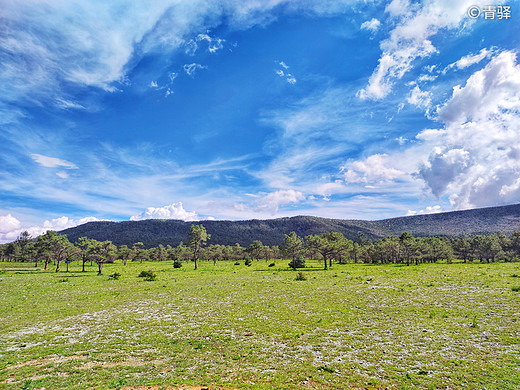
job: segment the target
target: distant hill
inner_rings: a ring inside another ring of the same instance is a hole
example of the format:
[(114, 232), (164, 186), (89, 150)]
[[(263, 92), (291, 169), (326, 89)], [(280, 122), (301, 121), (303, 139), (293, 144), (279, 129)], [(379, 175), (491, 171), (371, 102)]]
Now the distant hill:
[(438, 235), (449, 236), (472, 235), (500, 232), (507, 234), (520, 230), (520, 204), (513, 205), (413, 216), (394, 218), (374, 221), (331, 219), (308, 216), (302, 216), (264, 220), (186, 222), (178, 220), (154, 220), (111, 222), (91, 222), (72, 228), (61, 231), (72, 242), (83, 236), (101, 241), (109, 240), (118, 245), (129, 245), (141, 241), (149, 248), (160, 244), (176, 246), (181, 242), (187, 242), (191, 223), (203, 224), (211, 235), (209, 243), (231, 245), (238, 243), (246, 247), (254, 240), (258, 240), (267, 245), (280, 245), (283, 241), (284, 235), (294, 231), (300, 236), (335, 231), (342, 232), (347, 238), (355, 240), (360, 233), (371, 239), (377, 239), (385, 236), (398, 235), (406, 231), (418, 236), (433, 236)]

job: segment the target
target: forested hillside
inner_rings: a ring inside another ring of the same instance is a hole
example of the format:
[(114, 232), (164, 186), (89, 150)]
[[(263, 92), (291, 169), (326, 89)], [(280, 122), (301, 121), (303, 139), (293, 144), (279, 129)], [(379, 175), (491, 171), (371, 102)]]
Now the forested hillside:
[[(211, 236), (211, 244), (231, 245), (238, 243), (243, 246), (247, 246), (255, 240), (259, 240), (266, 245), (280, 245), (283, 241), (284, 235), (294, 231), (300, 236), (335, 231), (343, 233), (346, 238), (354, 240), (361, 234), (371, 239), (376, 239), (391, 235), (398, 235), (406, 231), (416, 236), (432, 236), (437, 235), (454, 236), (484, 234), (498, 232), (509, 234), (520, 229), (520, 205), (505, 206), (396, 218), (374, 221), (330, 219), (306, 216), (265, 220), (229, 221), (207, 221), (197, 222), (204, 225)], [(136, 242), (143, 242), (147, 248), (162, 244), (175, 246), (187, 240), (191, 223), (177, 220), (145, 220), (143, 221), (106, 222), (92, 222), (62, 231), (73, 242), (83, 236), (101, 241), (109, 240), (118, 245), (131, 245)]]

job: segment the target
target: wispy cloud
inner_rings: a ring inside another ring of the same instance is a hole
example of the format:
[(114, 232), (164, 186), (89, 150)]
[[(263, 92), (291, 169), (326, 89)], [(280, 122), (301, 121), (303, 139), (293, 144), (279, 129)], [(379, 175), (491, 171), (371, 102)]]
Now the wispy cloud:
[(187, 75), (192, 76), (193, 76), (198, 69), (207, 69), (207, 66), (202, 65), (197, 63), (193, 63), (189, 64), (185, 64), (183, 67), (183, 68)]
[(470, 54), (461, 58), (457, 61), (448, 65), (443, 71), (444, 74), (451, 69), (456, 68), (460, 70), (466, 68), (470, 66), (478, 63), (487, 58), (489, 58), (497, 51), (493, 48), (489, 49), (485, 48), (476, 54)]
[(297, 82), (296, 78), (290, 73), (286, 71), (290, 68), (289, 67), (284, 61), (275, 61), (284, 69), (279, 69), (274, 72), (279, 76), (283, 78), (290, 84), (294, 84)]
[(78, 167), (73, 163), (58, 158), (46, 156), (39, 154), (31, 154), (32, 159), (42, 166), (47, 167), (53, 168), (58, 167), (64, 167), (68, 169), (78, 169)]
[(412, 3), (407, 0), (393, 0), (386, 8), (386, 13), (396, 22), (396, 26), (390, 33), (390, 37), (380, 43), (382, 52), (378, 65), (370, 77), (367, 86), (359, 91), (359, 98), (364, 99), (371, 99), (375, 100), (384, 98), (390, 93), (395, 82), (399, 80), (412, 69), (414, 61), (419, 58), (426, 58), (437, 52), (430, 38), (437, 34), (440, 29), (456, 29), (467, 16), (467, 9), (472, 4), (472, 0), (467, 0), (448, 3), (443, 0), (435, 0), (425, 3)]

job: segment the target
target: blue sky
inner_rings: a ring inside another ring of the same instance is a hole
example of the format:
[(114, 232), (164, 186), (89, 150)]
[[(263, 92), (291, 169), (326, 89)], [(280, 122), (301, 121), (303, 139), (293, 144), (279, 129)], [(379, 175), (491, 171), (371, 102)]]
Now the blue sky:
[[(12, 241), (24, 229), (36, 236), (48, 229), (61, 229), (93, 220), (137, 220), (147, 218), (173, 218), (191, 221), (207, 219), (256, 219), (303, 215), (350, 219), (372, 219), (516, 203), (520, 202), (520, 15), (519, 1), (499, 2), (450, 1), (212, 0), (113, 1), (3, 1), (0, 27), (0, 242)], [(467, 12), (470, 6), (477, 5), (482, 15), (472, 19)], [(495, 19), (485, 18), (485, 6), (493, 5)], [(499, 12), (509, 7), (511, 17), (499, 19)]]

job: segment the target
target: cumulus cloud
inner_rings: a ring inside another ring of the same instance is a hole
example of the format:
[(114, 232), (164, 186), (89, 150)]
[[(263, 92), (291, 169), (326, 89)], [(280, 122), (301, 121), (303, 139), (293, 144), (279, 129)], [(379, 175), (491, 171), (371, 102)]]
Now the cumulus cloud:
[(151, 207), (148, 208), (144, 211), (137, 215), (130, 217), (130, 221), (136, 221), (150, 219), (174, 219), (186, 221), (197, 221), (200, 219), (195, 211), (190, 212), (185, 210), (181, 201), (170, 205), (165, 206), (157, 208)]
[(437, 52), (430, 39), (441, 29), (450, 29), (457, 28), (463, 20), (467, 18), (466, 13), (467, 9), (471, 4), (471, 0), (467, 0), (448, 3), (444, 0), (434, 0), (420, 4), (416, 3), (411, 4), (408, 0), (393, 0), (386, 8), (386, 12), (396, 21), (396, 27), (390, 32), (390, 37), (380, 43), (382, 53), (377, 66), (368, 81), (368, 85), (357, 93), (361, 99), (382, 99), (390, 93), (395, 82), (403, 77), (413, 66), (413, 62), (419, 58), (426, 58)]
[(73, 163), (58, 158), (46, 156), (39, 154), (31, 154), (31, 158), (39, 164), (45, 167), (55, 168), (56, 167), (64, 167), (67, 169), (78, 169), (78, 167)]
[(441, 206), (437, 205), (433, 206), (427, 206), (426, 209), (422, 209), (418, 211), (410, 210), (407, 211), (407, 216), (420, 215), (428, 214), (432, 214), (442, 212), (442, 210)]
[(381, 24), (379, 20), (375, 18), (373, 18), (369, 21), (366, 21), (360, 25), (362, 30), (367, 30), (373, 33), (377, 31), (379, 28)]
[(399, 178), (405, 173), (391, 166), (390, 161), (391, 160), (387, 154), (375, 154), (363, 160), (350, 162), (341, 167), (344, 174), (345, 181), (348, 183), (378, 183), (389, 182)]
[(10, 214), (8, 214), (4, 216), (0, 216), (0, 234), (4, 234), (17, 230), (21, 228), (21, 224), (19, 220), (14, 217)]
[(277, 213), (280, 206), (299, 202), (305, 200), (305, 196), (301, 192), (297, 191), (290, 189), (292, 190), (279, 190), (268, 194), (259, 199), (256, 203), (256, 211), (265, 211), (269, 212), (273, 215)]
[(50, 220), (46, 220), (40, 225), (23, 227), (19, 220), (14, 217), (10, 214), (6, 216), (0, 216), (0, 243), (10, 242), (16, 240), (22, 232), (26, 231), (34, 238), (45, 233), (50, 230), (59, 231), (70, 228), (90, 222), (101, 221), (101, 220), (95, 217), (87, 217), (76, 220), (63, 216), (62, 217)]
[(439, 119), (445, 123), (444, 129), (428, 129), (418, 134), (417, 138), (432, 146), (431, 153), (418, 172), (418, 177), (424, 180), (427, 187), (435, 197), (448, 195), (452, 206), (456, 209), (515, 203), (520, 200), (520, 115), (520, 67), (517, 63), (515, 52), (504, 51), (493, 58), (486, 66), (469, 77), (465, 85), (455, 87), (449, 100), (438, 109)]

